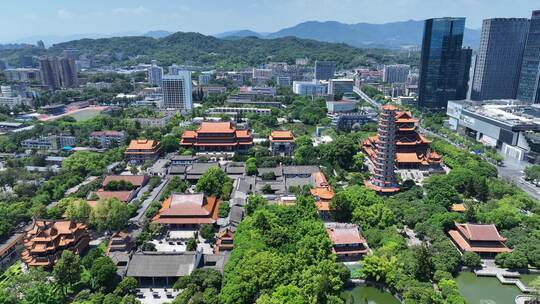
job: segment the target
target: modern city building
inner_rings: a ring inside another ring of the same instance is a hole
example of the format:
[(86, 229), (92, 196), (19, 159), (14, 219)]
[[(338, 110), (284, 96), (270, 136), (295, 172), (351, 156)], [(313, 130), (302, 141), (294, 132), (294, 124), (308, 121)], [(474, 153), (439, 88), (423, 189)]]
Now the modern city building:
[(208, 85), (210, 83), (212, 76), (212, 75), (207, 73), (203, 73), (198, 76), (198, 85)]
[(266, 108), (244, 107), (216, 107), (210, 108), (205, 113), (210, 115), (221, 114), (225, 114), (237, 117), (246, 115), (251, 114), (260, 115), (262, 116), (271, 115), (271, 109)]
[(186, 130), (182, 135), (180, 143), (181, 146), (187, 148), (192, 148), (198, 151), (221, 151), (225, 152), (246, 151), (253, 145), (253, 136), (250, 130), (237, 130), (235, 126), (230, 122), (202, 122), (199, 128), (195, 131)]
[(39, 58), (41, 78), (42, 85), (49, 87), (51, 89), (67, 88), (76, 87), (78, 84), (78, 78), (74, 58), (66, 57), (43, 56)]
[(534, 134), (540, 131), (540, 107), (517, 100), (490, 100), (482, 101), (460, 100), (448, 102), (447, 114), (449, 118), (449, 127), (464, 136), (468, 136), (485, 145), (499, 149), (501, 153), (511, 158), (522, 160), (526, 159), (532, 150), (531, 140), (534, 140)]
[(352, 93), (353, 91), (354, 83), (354, 79), (330, 79), (328, 82), (328, 95), (338, 95), (348, 93)]
[(517, 96), (517, 99), (535, 103), (540, 103), (540, 9), (532, 12), (532, 16), (530, 22), (529, 29), (524, 51)]
[(191, 71), (182, 70), (176, 75), (164, 75), (162, 79), (163, 107), (166, 109), (170, 109), (179, 110), (183, 112), (188, 112), (192, 110), (192, 90)]
[(5, 69), (3, 72), (6, 78), (6, 80), (10, 81), (19, 82), (25, 82), (40, 81), (41, 79), (40, 69), (30, 68), (16, 68), (14, 69)]
[[(427, 19), (424, 25), (424, 29), (421, 56), (418, 105), (421, 110), (438, 111), (445, 109), (448, 101), (458, 99), (456, 96), (466, 96), (466, 89), (463, 93), (463, 83), (469, 82), (462, 79), (469, 74), (465, 71), (467, 64), (465, 61), (470, 53), (470, 49), (464, 52), (462, 48), (463, 37), (465, 25), (465, 18), (446, 17), (442, 18)], [(470, 67), (470, 59), (468, 64)]]
[(156, 86), (159, 87), (162, 85), (163, 69), (163, 68), (157, 65), (155, 61), (153, 61), (151, 65), (147, 69), (147, 77), (148, 81), (152, 86)]
[(383, 71), (383, 81), (389, 83), (406, 83), (409, 75), (410, 70), (410, 66), (405, 64), (397, 64), (393, 65), (385, 65)]
[(375, 146), (371, 155), (373, 164), (371, 178), (365, 182), (366, 186), (380, 193), (393, 193), (400, 190), (395, 173), (396, 143), (396, 113), (398, 108), (392, 105), (386, 105), (382, 107), (379, 119), (377, 135), (377, 139), (375, 142)]
[(62, 149), (66, 147), (74, 147), (76, 143), (76, 137), (72, 136), (68, 136), (60, 134), (61, 135), (53, 135), (43, 136), (38, 138), (34, 138), (26, 139), (21, 142), (21, 146), (27, 149), (48, 150), (52, 150), (57, 151)]
[(524, 49), (529, 27), (529, 20), (525, 18), (495, 18), (493, 19), (487, 19), (483, 21), (480, 44), (476, 57), (472, 82), (471, 95), (471, 100), (512, 99), (516, 97)]
[(317, 80), (328, 80), (334, 77), (335, 71), (335, 62), (331, 61), (318, 61), (318, 59), (315, 63), (314, 72), (314, 78)]
[(317, 81), (294, 81), (293, 84), (293, 92), (296, 94), (304, 96), (323, 96), (327, 94), (327, 85), (323, 84), (321, 84)]
[(91, 142), (94, 141), (98, 143), (99, 147), (107, 149), (112, 146), (118, 147), (125, 143), (125, 136), (123, 131), (95, 131), (90, 134), (90, 138)]
[(327, 110), (329, 114), (354, 112), (357, 108), (357, 102), (353, 101), (345, 100), (341, 100), (337, 101), (327, 101), (326, 104)]

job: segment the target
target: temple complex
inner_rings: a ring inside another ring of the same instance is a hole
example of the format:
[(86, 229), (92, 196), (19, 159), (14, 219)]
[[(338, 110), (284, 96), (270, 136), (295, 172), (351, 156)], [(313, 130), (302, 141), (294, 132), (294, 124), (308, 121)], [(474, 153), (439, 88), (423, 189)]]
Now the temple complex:
[(195, 131), (185, 130), (181, 137), (180, 145), (185, 148), (192, 148), (197, 151), (204, 152), (210, 151), (231, 152), (242, 152), (246, 151), (253, 146), (253, 136), (250, 130), (237, 130), (235, 126), (230, 122), (202, 122), (199, 128)]
[(158, 160), (161, 146), (159, 141), (144, 139), (138, 139), (136, 140), (132, 140), (124, 153), (126, 161), (130, 162), (141, 163), (147, 160), (153, 161)]
[(329, 218), (330, 206), (330, 202), (335, 194), (331, 186), (328, 182), (324, 174), (320, 171), (313, 174), (314, 182), (314, 187), (310, 189), (311, 195), (313, 196), (319, 215), (325, 220)]
[[(399, 111), (395, 106), (384, 106), (383, 113), (390, 108), (394, 108), (395, 116), (393, 124), (395, 124), (395, 166), (399, 169), (418, 169), (427, 170), (440, 167), (442, 160), (441, 156), (437, 153), (430, 150), (429, 145), (432, 142), (417, 132), (418, 119), (413, 118), (411, 111)], [(362, 143), (362, 149), (372, 161), (376, 158), (377, 143), (379, 138), (379, 134), (368, 138)], [(385, 121), (392, 120), (391, 117), (387, 117)], [(391, 127), (389, 125), (384, 127)]]
[(21, 259), (27, 266), (40, 266), (46, 268), (52, 267), (58, 260), (64, 250), (71, 250), (76, 254), (80, 254), (89, 246), (90, 236), (86, 229), (86, 225), (67, 220), (58, 220), (54, 221), (44, 220), (35, 220), (32, 227), (27, 231), (26, 236), (23, 242), (25, 248), (21, 255)]
[(287, 130), (284, 131), (280, 130), (272, 130), (269, 137), (270, 149), (273, 155), (280, 155), (291, 156), (295, 148), (295, 140), (294, 136), (292, 132)]
[(366, 240), (360, 233), (358, 226), (353, 224), (339, 223), (325, 223), (327, 233), (332, 243), (332, 251), (337, 257), (339, 261), (356, 261), (369, 252), (369, 248)]
[(395, 173), (396, 143), (396, 131), (397, 127), (396, 120), (398, 108), (392, 105), (384, 105), (382, 109), (379, 120), (377, 135), (372, 138), (373, 145), (369, 150), (363, 149), (371, 159), (373, 166), (373, 170), (371, 178), (365, 182), (366, 186), (380, 193), (391, 193), (399, 191), (399, 187)]
[(212, 224), (216, 223), (218, 216), (219, 200), (213, 196), (206, 196), (202, 193), (192, 193), (188, 194), (182, 193), (174, 193), (162, 202), (162, 206), (158, 213), (152, 220), (154, 223), (167, 225), (171, 227), (181, 228), (186, 227), (197, 227), (203, 224)]
[(494, 224), (483, 224), (455, 223), (455, 229), (449, 230), (448, 233), (453, 242), (462, 253), (469, 252), (474, 252), (483, 257), (494, 257), (497, 253), (510, 252), (513, 251), (505, 246), (504, 242), (507, 240), (500, 235)]

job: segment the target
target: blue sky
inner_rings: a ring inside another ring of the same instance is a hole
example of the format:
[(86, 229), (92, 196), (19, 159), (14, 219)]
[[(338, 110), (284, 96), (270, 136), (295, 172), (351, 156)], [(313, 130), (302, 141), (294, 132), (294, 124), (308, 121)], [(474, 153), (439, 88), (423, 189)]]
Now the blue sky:
[(446, 16), (467, 16), (467, 27), (480, 28), (482, 19), (496, 17), (530, 17), (532, 9), (540, 9), (540, 0), (249, 0), (82, 0), (1, 0), (0, 8), (0, 42), (7, 42), (30, 36), (41, 35), (64, 35), (96, 33), (145, 32), (150, 30), (193, 31), (209, 34), (241, 29), (251, 29), (257, 31), (274, 31), (308, 20), (333, 20), (348, 23), (368, 22), (379, 23)]

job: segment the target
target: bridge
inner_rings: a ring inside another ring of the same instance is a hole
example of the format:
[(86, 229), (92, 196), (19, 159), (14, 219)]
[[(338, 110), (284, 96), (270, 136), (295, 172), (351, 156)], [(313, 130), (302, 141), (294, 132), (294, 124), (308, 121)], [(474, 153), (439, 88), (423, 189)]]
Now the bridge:
[(371, 98), (358, 87), (357, 86), (353, 86), (353, 91), (357, 94), (364, 100), (369, 103), (375, 108), (378, 109), (381, 107), (381, 103), (378, 102)]

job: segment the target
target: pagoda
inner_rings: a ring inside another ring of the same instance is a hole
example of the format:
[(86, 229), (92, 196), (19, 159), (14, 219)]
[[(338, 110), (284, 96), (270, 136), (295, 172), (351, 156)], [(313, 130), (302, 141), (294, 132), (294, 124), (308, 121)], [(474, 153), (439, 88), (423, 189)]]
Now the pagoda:
[[(431, 151), (429, 145), (432, 142), (417, 132), (418, 121), (412, 115), (410, 111), (399, 111), (394, 106), (395, 110), (395, 166), (399, 169), (441, 170), (442, 158), (438, 153)], [(379, 134), (365, 139), (362, 144), (362, 149), (373, 162), (376, 157), (377, 142), (379, 138)]]
[(382, 111), (379, 117), (379, 121), (377, 134), (373, 140), (374, 147), (371, 154), (368, 152), (373, 164), (373, 172), (371, 178), (365, 182), (366, 186), (380, 193), (391, 193), (399, 191), (399, 186), (395, 174), (396, 142), (396, 113), (398, 108), (392, 105), (386, 105), (382, 107)]

